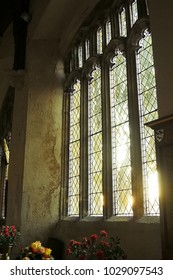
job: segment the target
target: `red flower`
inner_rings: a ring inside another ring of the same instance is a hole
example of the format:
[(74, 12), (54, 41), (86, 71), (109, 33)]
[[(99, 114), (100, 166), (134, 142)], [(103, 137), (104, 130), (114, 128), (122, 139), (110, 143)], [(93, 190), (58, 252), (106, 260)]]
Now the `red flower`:
[(108, 241), (108, 234), (105, 230), (101, 230), (99, 235), (95, 234), (90, 235), (90, 237), (83, 237), (82, 242), (76, 241), (77, 240), (72, 240), (70, 241), (71, 247), (70, 245), (67, 251), (67, 255), (69, 255), (73, 256), (78, 259), (83, 260), (91, 260), (96, 259), (100, 260), (119, 259), (125, 259), (126, 257), (124, 250), (121, 248), (119, 244), (120, 242), (118, 237), (114, 238), (110, 237)]
[(13, 232), (16, 232), (16, 228), (15, 225), (12, 225), (11, 228)]
[(101, 230), (100, 234), (105, 237), (109, 236), (108, 235), (108, 234), (105, 230)]
[(69, 255), (70, 255), (71, 251), (72, 252), (71, 248), (68, 248), (66, 254)]
[(100, 251), (97, 251), (95, 255), (96, 255), (96, 256), (99, 260), (103, 260), (104, 258), (104, 252), (102, 250), (98, 250)]
[(71, 246), (75, 244), (75, 240), (71, 239), (69, 243), (70, 245)]
[(98, 235), (97, 234), (93, 234), (89, 237), (93, 240), (94, 240), (98, 239)]
[(5, 234), (7, 232), (9, 232), (9, 228), (7, 227), (6, 226), (4, 230)]
[(81, 260), (85, 260), (86, 259), (85, 255), (80, 255), (79, 259)]

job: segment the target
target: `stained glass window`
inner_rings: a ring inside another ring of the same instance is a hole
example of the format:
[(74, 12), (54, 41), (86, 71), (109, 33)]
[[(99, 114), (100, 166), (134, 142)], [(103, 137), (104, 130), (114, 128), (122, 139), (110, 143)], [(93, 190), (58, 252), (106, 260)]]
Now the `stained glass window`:
[(140, 44), (141, 47), (137, 53), (137, 66), (138, 88), (139, 107), (140, 117), (141, 143), (142, 157), (143, 170), (144, 200), (145, 214), (150, 215), (155, 215), (159, 214), (158, 191), (158, 184), (156, 164), (156, 157), (155, 146), (154, 133), (152, 129), (145, 126), (144, 124), (148, 122), (152, 121), (158, 118), (157, 103), (155, 76), (154, 64), (153, 60), (152, 43), (151, 35), (147, 30), (143, 39), (141, 39)]
[(132, 215), (132, 193), (131, 170), (130, 141), (129, 118), (128, 103), (127, 84), (126, 61), (125, 57), (120, 53), (114, 57), (113, 61), (114, 65), (110, 71), (110, 75), (111, 115), (111, 122), (112, 144), (112, 163), (113, 185), (113, 210), (114, 214), (119, 215)]
[(89, 215), (103, 215), (103, 202), (102, 179), (102, 159), (103, 161), (102, 154), (102, 114), (101, 91), (101, 70), (102, 69), (98, 68), (92, 72), (92, 78), (88, 85), (88, 170), (88, 174), (89, 194), (88, 192), (89, 198)]
[(73, 215), (79, 215), (79, 187), (80, 165), (80, 81), (77, 81), (74, 85), (74, 91), (71, 93), (70, 98), (70, 130), (69, 151), (69, 169), (68, 190), (68, 214), (69, 216)]

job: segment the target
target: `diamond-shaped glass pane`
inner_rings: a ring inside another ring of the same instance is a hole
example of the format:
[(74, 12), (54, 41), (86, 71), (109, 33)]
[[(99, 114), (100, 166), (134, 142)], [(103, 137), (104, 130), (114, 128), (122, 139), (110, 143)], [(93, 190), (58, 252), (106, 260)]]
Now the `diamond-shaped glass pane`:
[(90, 56), (90, 42), (87, 38), (85, 41), (85, 59), (87, 60)]
[(150, 215), (159, 215), (159, 207), (158, 184), (157, 176), (156, 159), (155, 144), (154, 137), (154, 133), (152, 129), (145, 126), (145, 123), (152, 121), (158, 117), (157, 108), (157, 101), (155, 79), (155, 74), (151, 41), (151, 36), (146, 30), (144, 38), (141, 39), (140, 44), (141, 47), (137, 53), (136, 57), (137, 59), (137, 67), (138, 89), (139, 105), (140, 119), (141, 141), (143, 172), (144, 200), (144, 204), (145, 214)]
[(155, 72), (153, 68), (154, 67), (151, 67), (147, 69), (140, 73), (141, 77), (141, 92), (144, 92), (151, 89), (151, 88), (155, 86)]
[(88, 166), (89, 188), (89, 215), (103, 215), (103, 204), (102, 181), (102, 162), (103, 158), (102, 151), (102, 116), (101, 111), (102, 113), (101, 92), (101, 71), (99, 67), (98, 69), (94, 70), (92, 74), (93, 79), (89, 82), (88, 89), (89, 87), (88, 98)]
[(68, 202), (68, 211), (69, 215), (74, 216), (78, 216), (79, 214), (79, 195), (71, 195), (70, 197), (69, 195)]
[(115, 210), (114, 210), (117, 214), (118, 215), (122, 216), (123, 215), (128, 215), (128, 216), (132, 215), (132, 198), (131, 191), (129, 190), (121, 190), (116, 192), (116, 195), (114, 200)]
[(149, 114), (154, 111), (157, 110), (156, 96), (155, 91), (152, 87), (150, 90), (143, 92), (142, 96), (143, 110), (143, 114), (145, 115), (149, 113)]
[(80, 107), (75, 107), (75, 109), (71, 110), (70, 115), (70, 119), (73, 120), (73, 125), (76, 124), (78, 124), (80, 120)]
[(111, 31), (111, 22), (109, 19), (106, 23), (106, 44), (108, 45), (111, 40), (112, 36)]
[(81, 67), (83, 66), (83, 48), (81, 43), (78, 48), (78, 66)]
[(138, 18), (138, 13), (137, 4), (137, 0), (135, 0), (131, 2), (130, 9), (130, 15), (131, 21), (131, 25), (132, 27)]
[(114, 214), (119, 215), (132, 215), (132, 196), (131, 173), (131, 166), (130, 143), (129, 114), (128, 104), (127, 81), (126, 64), (126, 60), (124, 56), (120, 53), (113, 58), (114, 66), (110, 69), (111, 107), (111, 123), (112, 145), (112, 154), (113, 194), (113, 210)]
[(121, 82), (123, 83), (118, 84), (115, 82), (116, 76), (112, 75), (113, 81), (114, 79), (114, 84), (116, 84), (115, 88), (114, 86), (114, 91), (112, 87), (112, 90), (113, 92), (112, 93), (114, 96), (115, 101), (116, 99), (116, 104), (123, 101), (127, 100), (127, 86), (126, 81)]
[(69, 134), (70, 138), (69, 143), (69, 170), (68, 191), (68, 215), (79, 215), (79, 187), (80, 165), (80, 83), (81, 82), (77, 81), (74, 86), (74, 90), (72, 94), (70, 96), (70, 123)]
[(129, 116), (128, 113), (128, 105), (127, 101), (123, 102), (122, 102), (120, 107), (120, 104), (118, 104), (114, 107), (112, 109), (112, 117), (114, 117), (114, 121), (115, 125), (121, 124), (122, 123), (128, 121)]
[(103, 34), (102, 27), (99, 27), (97, 31), (97, 53), (100, 54), (103, 52), (102, 46), (103, 42), (103, 37), (102, 39)]
[(120, 36), (126, 36), (127, 34), (126, 18), (126, 12), (124, 7), (120, 12), (119, 15), (119, 30)]
[(99, 193), (92, 193), (92, 195), (89, 195), (89, 200), (91, 201), (92, 207), (88, 210), (90, 211), (90, 215), (102, 215), (103, 213), (103, 196), (101, 192), (97, 192)]

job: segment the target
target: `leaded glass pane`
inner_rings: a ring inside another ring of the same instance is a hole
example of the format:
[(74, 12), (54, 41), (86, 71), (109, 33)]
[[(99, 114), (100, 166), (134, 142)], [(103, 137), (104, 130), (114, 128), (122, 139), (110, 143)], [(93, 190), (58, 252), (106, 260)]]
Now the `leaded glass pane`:
[(90, 56), (90, 43), (88, 39), (86, 39), (85, 42), (85, 59), (87, 60)]
[(115, 56), (113, 60), (114, 66), (110, 70), (110, 83), (111, 105), (111, 123), (112, 145), (112, 163), (113, 185), (113, 211), (114, 215), (132, 215), (132, 197), (131, 166), (130, 143), (129, 117), (128, 102), (127, 85), (126, 60), (120, 51), (117, 56)]
[(119, 30), (120, 36), (121, 36), (125, 37), (127, 34), (126, 18), (126, 12), (124, 7), (123, 7), (119, 14)]
[(130, 5), (130, 13), (131, 25), (132, 27), (137, 20), (138, 18), (137, 0), (134, 1), (132, 1)]
[(74, 49), (74, 55), (73, 53), (74, 57), (73, 59), (74, 61), (74, 69), (78, 68), (78, 49), (76, 46)]
[(82, 67), (83, 65), (83, 49), (81, 43), (78, 48), (78, 63), (79, 67)]
[(79, 215), (79, 187), (80, 165), (80, 81), (77, 81), (74, 86), (74, 90), (71, 94), (70, 97), (70, 131), (69, 136), (70, 134), (69, 147), (69, 170), (68, 191), (68, 215), (72, 216)]
[(146, 30), (144, 38), (140, 40), (140, 48), (136, 55), (137, 61), (137, 67), (138, 89), (139, 106), (140, 118), (141, 140), (142, 157), (143, 173), (144, 199), (144, 209), (146, 215), (159, 215), (159, 205), (158, 184), (156, 164), (156, 155), (155, 146), (154, 133), (152, 129), (145, 126), (144, 124), (148, 122), (152, 121), (158, 118), (157, 107), (157, 101), (155, 79), (155, 73), (153, 59), (152, 44), (151, 40), (151, 36)]
[(107, 20), (106, 25), (106, 45), (108, 45), (112, 38), (111, 29), (111, 21), (109, 20)]
[(89, 215), (103, 215), (103, 203), (102, 180), (102, 162), (103, 158), (102, 151), (102, 115), (101, 92), (101, 70), (102, 69), (98, 68), (92, 72), (92, 79), (89, 83), (88, 88), (88, 165), (89, 175), (88, 173), (89, 180), (88, 185), (89, 183)]
[(102, 27), (99, 27), (97, 31), (97, 54), (101, 54), (103, 51), (103, 46), (102, 48), (103, 41), (103, 37), (102, 39), (103, 34)]

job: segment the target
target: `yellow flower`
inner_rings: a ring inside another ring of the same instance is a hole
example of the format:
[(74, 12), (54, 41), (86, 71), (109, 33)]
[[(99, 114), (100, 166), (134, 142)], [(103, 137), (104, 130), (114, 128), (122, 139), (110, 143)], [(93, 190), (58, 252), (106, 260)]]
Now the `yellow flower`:
[(52, 250), (49, 248), (45, 248), (44, 257), (47, 257), (51, 255)]
[(45, 247), (41, 246), (40, 246), (37, 251), (39, 254), (44, 254), (45, 252)]
[(41, 248), (41, 242), (40, 241), (36, 241), (31, 243), (31, 248), (35, 251), (37, 251), (40, 246)]

